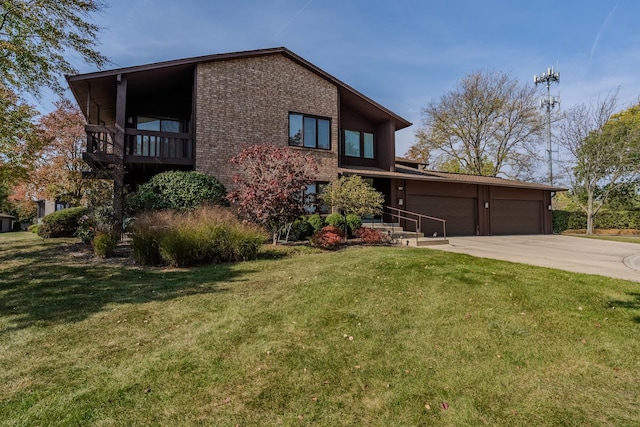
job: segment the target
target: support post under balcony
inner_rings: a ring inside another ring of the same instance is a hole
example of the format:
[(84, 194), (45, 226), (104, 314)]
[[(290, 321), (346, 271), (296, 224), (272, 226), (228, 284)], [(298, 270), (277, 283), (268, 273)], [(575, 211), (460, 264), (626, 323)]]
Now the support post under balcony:
[(117, 78), (116, 113), (116, 117), (114, 141), (114, 158), (115, 162), (113, 166), (114, 188), (113, 208), (114, 210), (114, 231), (118, 236), (122, 233), (124, 210), (124, 156), (125, 134), (126, 108), (127, 82), (127, 75), (118, 74)]

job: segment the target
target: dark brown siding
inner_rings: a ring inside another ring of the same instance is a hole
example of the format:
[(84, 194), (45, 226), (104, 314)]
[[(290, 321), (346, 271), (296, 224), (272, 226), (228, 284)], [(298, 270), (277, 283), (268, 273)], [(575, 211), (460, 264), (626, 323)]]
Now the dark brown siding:
[[(552, 233), (551, 212), (548, 208), (551, 202), (550, 191), (542, 190), (444, 182), (407, 181), (405, 181), (405, 209), (422, 214), (446, 219), (447, 235), (456, 235), (529, 234), (548, 234)], [(423, 223), (423, 232), (429, 236), (434, 232), (442, 232), (439, 224), (428, 221)], [(413, 229), (412, 224), (405, 224), (406, 229)]]
[(345, 105), (340, 105), (341, 122), (340, 143), (344, 144), (344, 130), (349, 130), (372, 133), (374, 134), (375, 159), (368, 159), (344, 156), (344, 148), (341, 144), (340, 151), (341, 155), (340, 160), (340, 164), (344, 166), (359, 166), (376, 167), (384, 170), (393, 171), (395, 166), (395, 129), (392, 121), (377, 122), (368, 118), (356, 111)]

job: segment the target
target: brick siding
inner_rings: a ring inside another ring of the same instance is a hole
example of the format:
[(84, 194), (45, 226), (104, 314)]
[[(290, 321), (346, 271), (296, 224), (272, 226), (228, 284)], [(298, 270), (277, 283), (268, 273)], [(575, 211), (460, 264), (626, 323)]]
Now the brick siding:
[(216, 177), (229, 189), (233, 189), (233, 175), (238, 172), (228, 160), (238, 154), (244, 146), (265, 143), (288, 147), (288, 121), (289, 111), (324, 117), (331, 119), (331, 151), (295, 148), (313, 156), (319, 165), (318, 181), (330, 181), (337, 178), (338, 156), (338, 92), (336, 86), (286, 57), (277, 54), (271, 55), (197, 64), (196, 170), (211, 174)]

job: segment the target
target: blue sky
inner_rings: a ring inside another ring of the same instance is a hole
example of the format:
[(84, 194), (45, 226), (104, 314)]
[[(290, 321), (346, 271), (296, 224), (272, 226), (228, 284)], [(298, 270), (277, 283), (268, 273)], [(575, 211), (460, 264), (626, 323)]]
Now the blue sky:
[[(421, 121), (420, 108), (454, 87), (456, 81), (471, 72), (479, 70), (505, 71), (521, 82), (533, 85), (533, 76), (553, 66), (561, 71), (561, 84), (552, 86), (552, 94), (560, 95), (562, 110), (581, 102), (590, 102), (618, 88), (621, 108), (637, 102), (640, 94), (640, 3), (636, 0), (542, 0), (525, 2), (513, 0), (238, 0), (231, 1), (105, 0), (109, 7), (95, 18), (102, 27), (100, 51), (111, 59), (115, 68), (208, 54), (284, 46), (415, 124), (397, 134), (397, 155), (403, 155), (414, 140), (414, 133)], [(81, 72), (96, 71), (82, 63), (74, 62)], [(41, 106), (51, 101), (43, 98)]]

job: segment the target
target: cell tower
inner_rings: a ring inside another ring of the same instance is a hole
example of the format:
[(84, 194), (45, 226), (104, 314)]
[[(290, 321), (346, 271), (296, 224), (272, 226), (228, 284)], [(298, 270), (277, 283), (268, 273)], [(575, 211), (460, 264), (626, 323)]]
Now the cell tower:
[(551, 111), (555, 106), (560, 104), (560, 100), (559, 97), (550, 95), (550, 90), (551, 82), (559, 83), (560, 79), (560, 72), (554, 71), (553, 67), (549, 67), (542, 75), (534, 75), (534, 82), (536, 85), (546, 83), (547, 95), (540, 100), (540, 108), (546, 108), (547, 113), (548, 129), (547, 151), (548, 171), (548, 175), (549, 185), (553, 185), (553, 167), (551, 121)]

